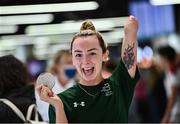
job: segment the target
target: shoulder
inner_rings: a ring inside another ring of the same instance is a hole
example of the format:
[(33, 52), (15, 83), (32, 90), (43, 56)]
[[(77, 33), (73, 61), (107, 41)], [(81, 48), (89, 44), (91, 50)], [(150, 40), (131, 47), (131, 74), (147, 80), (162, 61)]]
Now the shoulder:
[(127, 71), (127, 70), (123, 61), (122, 60), (121, 58), (117, 63), (115, 70), (112, 72), (122, 72)]
[(136, 70), (134, 78), (133, 76), (132, 78), (125, 66), (122, 60), (122, 58), (118, 63), (110, 78), (111, 81), (118, 82), (117, 84), (120, 84), (120, 82), (135, 82), (133, 84), (139, 80), (140, 78), (140, 73), (137, 67)]
[(75, 85), (62, 92), (57, 95), (61, 98), (63, 97), (64, 99), (64, 97), (69, 98), (74, 97), (78, 94), (77, 85)]
[[(0, 104), (0, 112), (4, 114), (1, 114), (0, 117), (0, 123), (3, 123), (1, 122), (6, 123), (23, 123), (23, 122), (18, 116), (12, 109), (11, 107), (1, 101)], [(13, 102), (15, 101), (9, 100), (10, 101), (18, 108), (19, 108), (21, 112), (25, 115), (27, 113), (23, 113), (25, 112), (18, 107), (20, 106), (18, 106)]]
[(122, 58), (119, 62), (118, 61), (115, 69), (112, 74), (111, 78), (117, 78), (127, 76), (129, 75), (127, 70), (122, 60)]

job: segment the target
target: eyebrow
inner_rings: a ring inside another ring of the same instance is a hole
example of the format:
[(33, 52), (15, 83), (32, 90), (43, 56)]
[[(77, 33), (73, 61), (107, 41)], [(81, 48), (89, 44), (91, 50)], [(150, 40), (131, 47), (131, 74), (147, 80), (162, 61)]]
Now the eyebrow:
[(74, 50), (74, 52), (83, 52), (80, 50)]
[[(86, 51), (90, 52), (94, 50), (98, 51), (97, 50), (99, 49), (95, 48), (92, 48)], [(80, 50), (74, 50), (74, 52), (83, 52)]]
[(95, 50), (99, 50), (96, 48), (91, 48), (93, 49), (89, 49), (88, 52)]

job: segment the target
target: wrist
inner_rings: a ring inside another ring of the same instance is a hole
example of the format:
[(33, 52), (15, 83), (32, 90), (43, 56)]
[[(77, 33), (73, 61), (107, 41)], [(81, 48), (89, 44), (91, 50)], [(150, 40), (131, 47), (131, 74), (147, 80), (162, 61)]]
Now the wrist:
[(135, 32), (125, 32), (124, 35), (125, 38), (132, 38), (136, 39), (137, 37), (137, 33)]
[(62, 102), (60, 101), (59, 101), (55, 103), (54, 106), (56, 110), (64, 109), (64, 106)]

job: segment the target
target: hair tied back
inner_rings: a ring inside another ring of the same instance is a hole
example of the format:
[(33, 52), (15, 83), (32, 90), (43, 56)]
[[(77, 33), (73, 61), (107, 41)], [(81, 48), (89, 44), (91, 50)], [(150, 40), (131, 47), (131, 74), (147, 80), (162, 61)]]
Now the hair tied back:
[(95, 27), (92, 22), (91, 20), (85, 20), (82, 24), (80, 30), (80, 31), (89, 30), (96, 31)]

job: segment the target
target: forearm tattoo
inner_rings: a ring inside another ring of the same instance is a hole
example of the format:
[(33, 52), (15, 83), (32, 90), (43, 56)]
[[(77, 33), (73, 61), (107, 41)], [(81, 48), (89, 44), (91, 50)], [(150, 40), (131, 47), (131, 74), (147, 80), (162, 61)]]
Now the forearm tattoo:
[(128, 70), (131, 69), (134, 64), (135, 60), (134, 49), (134, 43), (132, 46), (128, 44), (128, 47), (126, 48), (125, 49), (123, 57), (123, 60), (125, 65)]

